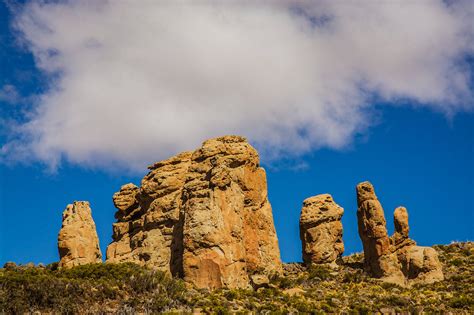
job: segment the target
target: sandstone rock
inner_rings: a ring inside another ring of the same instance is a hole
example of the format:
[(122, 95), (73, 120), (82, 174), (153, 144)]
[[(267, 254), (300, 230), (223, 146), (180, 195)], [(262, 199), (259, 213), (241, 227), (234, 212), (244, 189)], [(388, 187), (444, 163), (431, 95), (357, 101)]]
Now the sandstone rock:
[(391, 238), (392, 246), (392, 251), (396, 253), (398, 260), (401, 264), (401, 270), (407, 279), (409, 284), (419, 283), (428, 284), (443, 280), (444, 276), (442, 270), (442, 266), (438, 258), (438, 254), (433, 248), (429, 247), (416, 246), (416, 242), (409, 238), (409, 234), (408, 213), (406, 208), (402, 207), (397, 207), (394, 212), (394, 221), (395, 231)]
[(251, 282), (252, 287), (256, 290), (260, 288), (268, 288), (270, 283), (270, 281), (267, 275), (257, 274), (255, 274), (250, 276)]
[(373, 276), (377, 278), (382, 278), (387, 281), (399, 284), (404, 284), (404, 277), (400, 270), (397, 258), (391, 251), (390, 242), (386, 228), (386, 222), (382, 206), (378, 200), (373, 187), (369, 182), (364, 182), (357, 185), (357, 197), (358, 209), (357, 213), (359, 234), (363, 244), (364, 252), (364, 262), (366, 270)]
[(341, 220), (344, 210), (334, 202), (332, 196), (328, 194), (323, 194), (306, 199), (303, 203), (300, 219), (300, 236), (302, 243), (303, 255), (303, 259), (306, 264), (334, 264), (337, 259), (341, 257), (344, 250), (344, 246), (342, 238), (342, 232), (343, 230)]
[(102, 262), (102, 255), (100, 250), (98, 237), (96, 231), (96, 227), (91, 215), (91, 210), (88, 202), (83, 201), (79, 201), (68, 205), (63, 214), (62, 223), (62, 227), (59, 233), (58, 240), (58, 246), (60, 258), (59, 267), (67, 268), (90, 263), (98, 263)]
[(412, 245), (416, 245), (416, 242), (410, 239), (409, 236), (408, 213), (405, 207), (397, 207), (394, 212), (394, 221), (395, 231), (391, 238), (392, 251), (395, 251), (403, 247)]
[(395, 232), (389, 239), (386, 230), (386, 224), (382, 207), (376, 196), (372, 185), (368, 181), (357, 185), (358, 209), (358, 215), (359, 233), (363, 243), (364, 251), (364, 263), (368, 272), (373, 276), (382, 280), (402, 285), (409, 285), (417, 283), (422, 283), (427, 284), (445, 279), (442, 270), (442, 266), (434, 249), (430, 247), (426, 247), (416, 246), (416, 242), (409, 238), (409, 234), (408, 213), (406, 208), (402, 207), (396, 208), (394, 212), (394, 220)]
[(17, 269), (18, 266), (17, 265), (15, 262), (7, 261), (9, 262), (6, 262), (3, 266), (4, 269), (9, 270), (13, 270)]
[(408, 284), (413, 284), (417, 283), (426, 284), (430, 284), (444, 279), (444, 275), (442, 270), (442, 266), (439, 260), (436, 250), (430, 247), (416, 246), (407, 246), (397, 250), (397, 256), (402, 265), (402, 271), (408, 280)]
[(107, 262), (123, 262), (127, 261), (154, 268), (176, 276), (182, 276), (182, 219), (181, 198), (187, 170), (190, 164), (191, 152), (184, 152), (169, 159), (156, 163), (149, 167), (150, 171), (142, 180), (140, 188), (132, 184), (124, 185), (113, 197), (114, 204), (118, 210), (115, 216), (117, 220), (113, 225), (113, 242), (107, 247)]
[(400, 236), (404, 238), (408, 238), (409, 233), (408, 214), (408, 213), (405, 207), (399, 207), (395, 209), (394, 214), (394, 222), (395, 230)]
[(184, 249), (183, 262), (184, 278), (198, 287), (217, 288), (224, 287), (246, 287), (249, 283), (248, 273), (258, 269), (268, 272), (281, 269), (280, 255), (276, 233), (273, 222), (271, 207), (267, 197), (266, 173), (259, 165), (258, 153), (243, 137), (227, 136), (206, 141), (201, 148), (194, 152), (187, 176), (184, 192)]
[(267, 197), (266, 175), (264, 169), (259, 166), (258, 154), (244, 138), (236, 136), (227, 136), (205, 141), (200, 149), (193, 152), (185, 152), (166, 160), (158, 162), (148, 168), (152, 170), (143, 178), (140, 188), (130, 184), (122, 186), (121, 190), (114, 195), (114, 203), (118, 210), (116, 214), (117, 221), (113, 227), (113, 241), (107, 249), (107, 262), (130, 261), (165, 271), (180, 277), (200, 288), (241, 287), (248, 287), (250, 283), (249, 274), (256, 270), (266, 273), (281, 270), (281, 265), (277, 238), (273, 222), (271, 207)]

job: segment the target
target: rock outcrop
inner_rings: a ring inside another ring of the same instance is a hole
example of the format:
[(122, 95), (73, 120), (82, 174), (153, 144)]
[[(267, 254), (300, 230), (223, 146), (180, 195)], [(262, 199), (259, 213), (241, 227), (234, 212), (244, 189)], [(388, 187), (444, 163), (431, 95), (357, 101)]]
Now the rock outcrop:
[(202, 147), (193, 153), (184, 188), (184, 245), (183, 264), (184, 278), (198, 287), (218, 288), (223, 287), (246, 287), (249, 282), (248, 274), (257, 271), (269, 272), (281, 268), (280, 258), (276, 232), (274, 227), (271, 207), (267, 197), (267, 187), (265, 170), (259, 166), (258, 152), (246, 142), (244, 138), (234, 136), (214, 139), (204, 142)]
[(112, 198), (117, 209), (116, 216), (117, 222), (113, 224), (113, 242), (107, 247), (107, 262), (123, 262), (127, 261), (164, 271), (176, 276), (182, 276), (182, 264), (181, 260), (183, 251), (182, 234), (183, 221), (182, 214), (182, 193), (185, 181), (185, 176), (190, 163), (191, 152), (184, 152), (174, 157), (154, 164), (149, 167), (150, 171), (142, 180), (140, 188), (132, 184), (125, 184)]
[(408, 213), (406, 207), (397, 207), (394, 212), (394, 223), (395, 231), (393, 235), (392, 235), (390, 239), (392, 247), (392, 251), (395, 251), (406, 246), (416, 245), (416, 242), (409, 238), (409, 234)]
[(357, 185), (358, 217), (359, 234), (363, 244), (365, 268), (371, 275), (382, 280), (402, 285), (410, 285), (414, 283), (430, 283), (443, 280), (442, 266), (436, 252), (433, 248), (416, 246), (416, 242), (409, 238), (408, 211), (403, 207), (398, 207), (394, 213), (395, 232), (392, 236), (388, 237), (383, 209), (375, 194), (373, 186), (368, 182), (364, 182)]
[(282, 269), (277, 238), (274, 226), (271, 207), (267, 197), (266, 175), (264, 169), (260, 167), (258, 153), (244, 138), (236, 136), (226, 136), (205, 141), (201, 148), (193, 152), (185, 152), (149, 167), (150, 171), (143, 179), (140, 187), (130, 184), (123, 186), (119, 192), (114, 195), (114, 203), (117, 209), (116, 217), (117, 221), (113, 227), (113, 241), (107, 249), (107, 262), (131, 261), (168, 272), (175, 276), (182, 277), (199, 288), (248, 287), (250, 283), (249, 276), (258, 273), (264, 274)]
[(364, 182), (357, 185), (357, 198), (358, 208), (357, 213), (359, 234), (363, 244), (365, 269), (373, 276), (377, 278), (381, 278), (386, 281), (404, 285), (405, 279), (400, 269), (396, 255), (391, 251), (390, 240), (386, 227), (386, 222), (383, 208), (376, 195), (373, 186), (368, 182)]
[(398, 259), (401, 264), (401, 269), (407, 280), (408, 284), (417, 283), (427, 284), (443, 280), (444, 276), (442, 270), (442, 266), (439, 260), (436, 250), (430, 247), (417, 246), (415, 241), (409, 238), (409, 234), (408, 213), (406, 207), (397, 207), (394, 212), (394, 221), (395, 231), (391, 238), (392, 251), (396, 253)]
[(62, 226), (58, 236), (58, 247), (60, 259), (58, 267), (67, 268), (85, 264), (102, 262), (102, 255), (100, 250), (98, 238), (95, 225), (91, 215), (91, 211), (89, 203), (84, 201), (77, 201), (72, 204), (67, 205), (62, 217)]
[(332, 196), (328, 194), (321, 194), (304, 200), (299, 222), (300, 230), (300, 237), (302, 242), (303, 260), (306, 264), (327, 264), (334, 265), (344, 252), (344, 246), (342, 238), (343, 229), (341, 219), (344, 212), (343, 208), (336, 204), (333, 200)]

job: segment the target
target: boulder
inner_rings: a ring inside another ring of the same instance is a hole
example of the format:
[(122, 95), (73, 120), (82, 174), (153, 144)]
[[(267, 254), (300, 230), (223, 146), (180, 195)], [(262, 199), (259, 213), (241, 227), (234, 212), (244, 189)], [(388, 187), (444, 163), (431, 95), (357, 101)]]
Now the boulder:
[(62, 220), (62, 226), (58, 236), (58, 247), (60, 259), (58, 267), (68, 268), (80, 265), (92, 263), (98, 263), (102, 262), (102, 256), (99, 245), (99, 241), (96, 230), (95, 224), (91, 215), (91, 209), (89, 203), (85, 201), (76, 201), (72, 204), (69, 204), (63, 213)]
[(397, 256), (402, 266), (402, 271), (406, 277), (409, 285), (418, 283), (421, 284), (429, 284), (444, 280), (444, 275), (442, 269), (442, 265), (439, 260), (438, 255), (435, 249), (431, 247), (417, 246), (410, 245), (402, 248), (397, 251)]
[(344, 210), (334, 202), (332, 196), (328, 194), (322, 194), (304, 200), (299, 222), (300, 230), (300, 238), (302, 242), (303, 260), (306, 264), (328, 264), (333, 265), (342, 255), (344, 251), (344, 246), (342, 238), (342, 234), (343, 230), (341, 220)]
[(268, 288), (270, 284), (270, 281), (267, 275), (257, 274), (255, 274), (250, 276), (251, 284), (254, 289), (254, 290), (258, 290), (260, 288)]
[(7, 261), (9, 262), (6, 262), (3, 266), (4, 269), (9, 270), (13, 270), (17, 269), (18, 266), (17, 265), (15, 262)]
[(405, 207), (397, 207), (394, 212), (394, 221), (395, 231), (391, 238), (392, 250), (396, 255), (401, 265), (401, 269), (407, 280), (409, 285), (417, 283), (428, 284), (443, 280), (444, 276), (442, 270), (442, 265), (439, 260), (436, 250), (430, 247), (417, 246), (415, 241), (411, 240), (409, 236), (408, 211)]

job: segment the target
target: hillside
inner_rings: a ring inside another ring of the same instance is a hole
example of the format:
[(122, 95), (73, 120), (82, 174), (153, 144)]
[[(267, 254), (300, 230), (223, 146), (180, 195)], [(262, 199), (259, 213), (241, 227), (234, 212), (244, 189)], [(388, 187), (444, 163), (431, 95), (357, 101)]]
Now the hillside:
[(417, 285), (406, 288), (369, 278), (362, 269), (363, 254), (356, 254), (344, 257), (339, 270), (332, 270), (322, 266), (307, 269), (301, 264), (284, 264), (284, 274), (270, 278), (270, 283), (262, 283), (260, 289), (238, 289), (198, 290), (191, 288), (182, 281), (169, 278), (162, 273), (149, 270), (131, 263), (113, 264), (90, 264), (67, 269), (58, 269), (56, 264), (45, 266), (17, 266), (13, 263), (7, 263), (0, 271), (0, 313), (50, 312), (83, 314), (92, 313), (118, 313), (129, 314), (138, 312), (155, 313), (282, 313), (316, 314), (321, 313), (348, 313), (361, 314), (378, 311), (383, 313), (406, 312), (414, 313), (439, 311), (446, 313), (473, 314), (474, 308), (474, 242), (434, 246), (443, 265), (444, 281), (428, 285)]

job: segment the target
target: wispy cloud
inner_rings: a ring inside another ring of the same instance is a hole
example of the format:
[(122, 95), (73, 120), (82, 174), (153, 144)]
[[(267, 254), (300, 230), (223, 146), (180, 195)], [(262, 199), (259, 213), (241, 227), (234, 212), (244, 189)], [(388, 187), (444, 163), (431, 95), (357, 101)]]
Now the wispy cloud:
[(17, 103), (20, 98), (19, 94), (15, 87), (12, 85), (7, 84), (0, 88), (0, 103), (14, 104)]
[(4, 158), (12, 155), (15, 147), (21, 147), (25, 155), (55, 167), (63, 160), (89, 166), (119, 165), (134, 169), (182, 150), (193, 149), (205, 138), (232, 133), (245, 135), (262, 150), (265, 158), (277, 158), (283, 154), (298, 155), (321, 147), (340, 148), (348, 144), (356, 133), (362, 132), (371, 125), (371, 101), (374, 95), (386, 102), (409, 101), (448, 114), (473, 109), (473, 95), (470, 86), (470, 68), (463, 58), (473, 52), (472, 3), (460, 1), (448, 4), (434, 1), (269, 1), (265, 2), (169, 1), (77, 1), (49, 4), (32, 2), (18, 12), (15, 26), (35, 57), (38, 68), (50, 75), (53, 83), (48, 92), (42, 95), (30, 119), (22, 125), (16, 137), (2, 148)]

